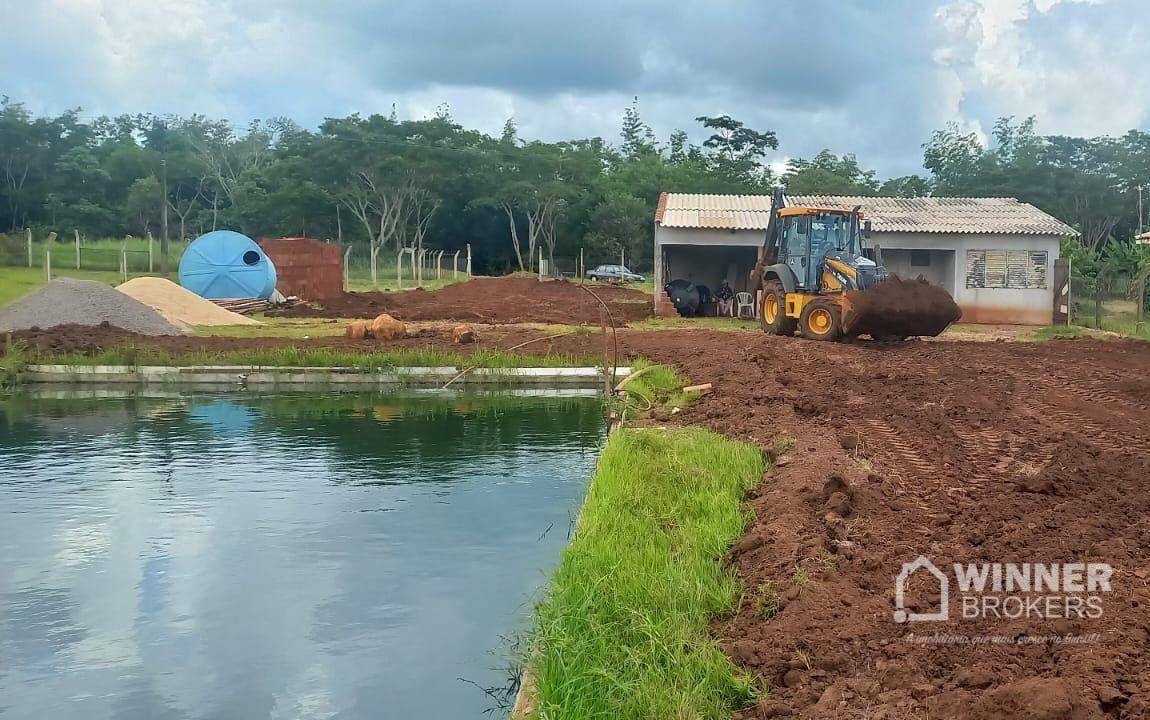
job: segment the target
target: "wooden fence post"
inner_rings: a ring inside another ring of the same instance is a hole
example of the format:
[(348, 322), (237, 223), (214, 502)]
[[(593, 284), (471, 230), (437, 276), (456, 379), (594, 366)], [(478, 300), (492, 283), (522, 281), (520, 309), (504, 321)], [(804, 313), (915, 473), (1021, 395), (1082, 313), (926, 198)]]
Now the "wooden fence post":
[(1135, 334), (1140, 334), (1143, 322), (1144, 312), (1144, 308), (1146, 300), (1146, 278), (1144, 274), (1139, 283), (1138, 302), (1136, 318)]
[(1102, 279), (1100, 273), (1095, 279), (1095, 327), (1100, 330), (1102, 329), (1101, 320), (1102, 294)]

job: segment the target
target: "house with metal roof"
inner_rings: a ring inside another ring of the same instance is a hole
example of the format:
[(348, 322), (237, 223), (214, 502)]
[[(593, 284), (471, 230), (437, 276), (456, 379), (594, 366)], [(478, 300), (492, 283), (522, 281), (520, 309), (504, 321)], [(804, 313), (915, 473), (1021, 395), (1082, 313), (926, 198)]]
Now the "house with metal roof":
[[(1011, 198), (788, 196), (786, 204), (848, 209), (858, 206), (871, 227), (869, 246), (880, 246), (883, 263), (891, 272), (907, 278), (921, 277), (946, 289), (963, 309), (963, 322), (1050, 325), (1054, 312), (1055, 262), (1059, 256), (1060, 239), (1079, 234), (1073, 228), (1033, 206)], [(724, 278), (736, 292), (747, 288), (748, 274), (760, 255), (771, 210), (771, 196), (662, 193), (655, 214), (654, 252), (656, 289), (679, 278), (714, 290)], [(655, 292), (656, 313), (666, 299), (662, 292)]]

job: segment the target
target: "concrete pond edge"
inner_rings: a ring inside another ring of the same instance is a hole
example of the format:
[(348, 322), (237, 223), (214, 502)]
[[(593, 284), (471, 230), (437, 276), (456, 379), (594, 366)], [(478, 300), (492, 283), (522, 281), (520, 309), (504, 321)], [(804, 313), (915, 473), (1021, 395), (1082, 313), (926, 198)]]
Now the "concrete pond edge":
[[(400, 367), (372, 370), (354, 367), (292, 367), (231, 365), (209, 366), (152, 366), (32, 364), (21, 369), (21, 381), (26, 383), (101, 384), (129, 383), (143, 385), (239, 385), (243, 386), (342, 385), (394, 385), (417, 386), (472, 385), (535, 386), (602, 386), (606, 377), (601, 367), (526, 367), (512, 368)], [(631, 371), (629, 367), (619, 367), (614, 370), (614, 378), (626, 377)]]

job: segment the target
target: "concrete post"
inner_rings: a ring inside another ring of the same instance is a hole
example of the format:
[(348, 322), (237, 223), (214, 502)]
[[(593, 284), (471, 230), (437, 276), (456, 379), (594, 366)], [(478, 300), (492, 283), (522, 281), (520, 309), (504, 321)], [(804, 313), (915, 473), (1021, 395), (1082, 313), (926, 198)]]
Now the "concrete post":
[(26, 229), (27, 251), (27, 259), (29, 268), (33, 267), (32, 233), (31, 227)]
[(468, 243), (466, 247), (467, 251), (466, 273), (469, 277), (473, 275), (472, 266), (472, 254), (471, 245)]
[(81, 241), (78, 229), (74, 229), (75, 243), (76, 268), (77, 270), (81, 269)]
[(351, 246), (348, 246), (343, 255), (343, 288), (346, 293), (349, 289), (349, 264), (350, 260)]
[(453, 271), (452, 278), (453, 280), (457, 279), (458, 271), (458, 263), (460, 251), (456, 250), (453, 256)]

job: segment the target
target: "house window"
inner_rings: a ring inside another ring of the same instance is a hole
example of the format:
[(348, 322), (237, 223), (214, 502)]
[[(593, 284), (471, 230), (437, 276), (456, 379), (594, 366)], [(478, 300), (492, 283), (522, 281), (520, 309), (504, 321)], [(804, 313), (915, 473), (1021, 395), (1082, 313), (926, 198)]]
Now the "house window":
[(1042, 289), (1046, 288), (1046, 273), (1048, 258), (1048, 251), (1014, 250), (967, 250), (966, 288)]
[(931, 265), (930, 252), (929, 250), (911, 250), (910, 261), (912, 267), (928, 267)]

